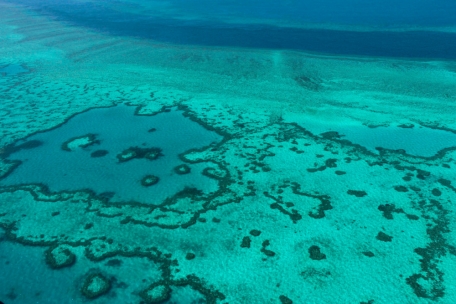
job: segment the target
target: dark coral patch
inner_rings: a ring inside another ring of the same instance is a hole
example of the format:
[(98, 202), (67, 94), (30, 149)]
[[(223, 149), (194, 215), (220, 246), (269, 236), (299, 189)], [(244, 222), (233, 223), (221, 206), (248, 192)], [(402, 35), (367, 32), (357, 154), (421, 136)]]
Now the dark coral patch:
[(43, 142), (38, 140), (30, 140), (32, 141), (27, 141), (19, 145), (14, 146), (13, 144), (8, 145), (0, 150), (0, 157), (6, 158), (12, 154), (24, 149), (28, 150), (29, 149), (37, 148), (43, 144)]
[(175, 198), (184, 197), (197, 198), (202, 196), (203, 195), (203, 191), (194, 187), (185, 187), (185, 188), (177, 193), (176, 192)]
[(261, 231), (254, 229), (250, 231), (250, 233), (252, 236), (256, 236), (255, 237), (260, 235), (261, 233)]
[(368, 257), (374, 257), (374, 253), (373, 253), (370, 251), (361, 252), (364, 253), (362, 254)]
[(98, 195), (101, 198), (106, 199), (110, 199), (114, 197), (115, 193), (116, 192), (103, 192)]
[[(65, 151), (71, 152), (73, 147), (73, 149), (77, 147), (82, 148), (86, 148), (92, 145), (99, 144), (100, 142), (97, 138), (95, 134), (90, 133), (88, 134), (71, 138), (66, 141), (61, 145), (61, 149)], [(79, 140), (85, 140), (85, 143), (78, 144), (73, 146), (74, 143)]]
[(430, 172), (424, 170), (418, 169), (417, 168), (417, 173), (416, 177), (419, 179), (424, 180), (428, 177), (430, 176)]
[(122, 260), (118, 259), (112, 259), (108, 261), (104, 264), (107, 266), (112, 267), (120, 267), (122, 264), (123, 263)]
[(352, 195), (358, 197), (363, 197), (367, 195), (368, 194), (364, 191), (353, 190), (349, 190), (348, 189), (347, 194)]
[(403, 128), (414, 128), (414, 124), (408, 123), (404, 123), (406, 124), (402, 124), (398, 125), (398, 127)]
[(403, 180), (407, 182), (411, 181), (412, 177), (412, 175), (408, 174), (406, 176), (402, 177)]
[(400, 185), (399, 186), (395, 186), (394, 189), (399, 192), (408, 192), (408, 188), (404, 186)]
[(321, 203), (320, 204), (316, 209), (318, 210), (314, 211), (311, 211), (308, 213), (310, 217), (317, 219), (320, 219), (325, 217), (326, 216), (325, 211), (333, 209), (333, 208), (329, 199), (326, 198), (329, 196), (321, 196), (317, 198), (319, 199)]
[(195, 254), (190, 252), (191, 253), (187, 253), (185, 258), (188, 260), (193, 260), (196, 256)]
[(171, 289), (168, 285), (157, 282), (159, 283), (155, 283), (150, 286), (145, 290), (141, 291), (139, 295), (144, 299), (145, 303), (163, 303), (171, 298)]
[(279, 203), (274, 203), (270, 205), (271, 209), (277, 209), (282, 213), (288, 215), (293, 222), (294, 223), (298, 223), (296, 222), (302, 219), (302, 215), (298, 213), (298, 211), (294, 209), (292, 209), (292, 212), (287, 211), (286, 209), (282, 207)]
[(119, 162), (124, 162), (129, 161), (133, 159), (140, 159), (145, 158), (151, 160), (155, 160), (159, 158), (161, 156), (163, 156), (161, 148), (154, 147), (150, 148), (131, 147), (127, 149), (118, 154), (117, 157)]
[(384, 242), (391, 242), (393, 237), (386, 234), (382, 232), (379, 232), (377, 236), (376, 235), (376, 239)]
[[(325, 217), (326, 215), (325, 211), (333, 209), (332, 205), (331, 204), (330, 197), (327, 195), (317, 195), (309, 193), (304, 192), (300, 191), (301, 187), (298, 183), (294, 182), (292, 184), (292, 190), (294, 194), (301, 195), (319, 200), (320, 200), (320, 204), (307, 214), (311, 217), (315, 219), (320, 219)], [(295, 219), (297, 219), (298, 214), (296, 214)], [(294, 223), (296, 223), (295, 220)]]
[(191, 168), (187, 165), (186, 164), (182, 164), (175, 167), (173, 168), (174, 172), (180, 175), (182, 175), (187, 174), (191, 172)]
[(410, 189), (416, 192), (420, 192), (422, 190), (419, 188), (414, 186), (410, 186)]
[(287, 297), (283, 295), (281, 295), (280, 294), (279, 299), (281, 302), (281, 304), (292, 304), (293, 302), (292, 300)]
[(392, 213), (395, 212), (396, 209), (394, 204), (383, 204), (385, 205), (380, 205), (378, 208), (378, 210), (383, 212), (383, 216), (387, 219), (393, 219), (393, 217)]
[(141, 179), (141, 183), (144, 187), (148, 187), (157, 184), (159, 181), (159, 177), (152, 175), (146, 175)]
[(408, 214), (401, 208), (396, 208), (394, 204), (385, 204), (379, 206), (378, 209), (379, 210), (383, 212), (383, 216), (387, 219), (392, 220), (393, 218), (393, 213), (399, 213), (405, 214), (408, 219), (413, 220), (417, 220), (420, 218), (417, 216), (412, 214)]
[(325, 162), (326, 167), (330, 168), (334, 168), (337, 167), (337, 163), (336, 165), (337, 159), (329, 158), (331, 159), (327, 159)]
[(407, 218), (411, 220), (418, 220), (419, 218), (419, 216), (411, 214), (406, 214)]
[(321, 252), (319, 247), (315, 245), (314, 245), (310, 247), (309, 248), (308, 250), (310, 258), (313, 260), (321, 260), (326, 259), (326, 255), (325, 254)]
[(93, 152), (92, 151), (91, 156), (92, 158), (96, 158), (105, 156), (110, 152), (106, 150), (97, 150)]
[(144, 158), (151, 160), (155, 160), (164, 155), (160, 152), (162, 152), (162, 149), (158, 148), (151, 148), (149, 149), (145, 149), (148, 151), (145, 154)]
[(320, 171), (323, 171), (328, 167), (324, 166), (319, 166), (321, 167), (314, 168), (310, 168), (306, 169), (308, 172), (313, 173)]
[(441, 179), (438, 180), (439, 183), (444, 186), (449, 187), (451, 186), (451, 182), (450, 180), (441, 178)]
[(206, 167), (202, 172), (202, 174), (211, 178), (219, 180), (224, 180), (226, 177), (228, 175), (226, 170), (218, 168), (218, 169), (210, 167)]
[(45, 253), (45, 258), (46, 262), (50, 267), (54, 269), (58, 269), (73, 266), (76, 261), (76, 255), (68, 249), (67, 248), (63, 249), (60, 250), (59, 247), (50, 247)]
[(439, 189), (435, 188), (433, 190), (432, 188), (432, 193), (433, 195), (439, 197), (437, 196), (441, 196), (442, 193)]
[(335, 139), (339, 139), (344, 135), (340, 135), (338, 132), (334, 131), (327, 131), (329, 132), (321, 133), (320, 136), (326, 139), (331, 139), (329, 140)]
[(100, 273), (96, 273), (98, 274), (93, 274), (88, 276), (85, 280), (83, 287), (81, 289), (81, 293), (86, 297), (90, 299), (94, 299), (106, 293), (110, 290), (111, 286), (111, 284), (109, 280), (104, 276)]
[(241, 246), (241, 248), (250, 248), (251, 240), (248, 236), (245, 236), (242, 241)]
[(262, 249), (260, 251), (266, 255), (266, 256), (271, 257), (275, 256), (275, 252), (272, 251), (265, 248), (268, 247), (270, 245), (270, 241), (269, 240), (265, 240), (262, 244)]

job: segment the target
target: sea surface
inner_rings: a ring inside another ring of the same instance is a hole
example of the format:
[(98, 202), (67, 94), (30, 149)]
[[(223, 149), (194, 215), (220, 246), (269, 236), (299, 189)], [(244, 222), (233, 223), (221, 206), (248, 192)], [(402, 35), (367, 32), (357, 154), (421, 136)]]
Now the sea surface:
[(61, 303), (264, 304), (325, 304), (456, 303), (456, 14), (456, 2), (447, 0), (392, 1), (328, 0), (315, 1), (161, 0), (0, 0), (0, 304)]

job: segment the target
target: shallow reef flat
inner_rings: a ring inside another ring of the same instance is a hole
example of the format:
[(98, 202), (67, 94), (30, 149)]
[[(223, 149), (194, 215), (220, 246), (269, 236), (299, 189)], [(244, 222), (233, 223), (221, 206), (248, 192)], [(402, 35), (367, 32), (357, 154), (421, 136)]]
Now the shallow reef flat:
[(455, 230), (456, 107), (456, 65), (450, 61), (326, 56), (289, 51), (172, 45), (131, 37), (119, 37), (54, 20), (19, 5), (0, 3), (0, 148), (0, 273), (0, 300), (9, 303), (76, 303), (442, 303), (456, 303)]

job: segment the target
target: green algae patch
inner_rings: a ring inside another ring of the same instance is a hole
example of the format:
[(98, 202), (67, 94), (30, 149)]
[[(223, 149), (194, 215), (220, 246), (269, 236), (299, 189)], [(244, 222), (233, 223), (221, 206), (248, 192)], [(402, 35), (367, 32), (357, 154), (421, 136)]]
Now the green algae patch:
[(96, 273), (88, 276), (85, 280), (83, 285), (81, 289), (81, 293), (87, 298), (90, 299), (94, 299), (99, 297), (107, 293), (111, 288), (111, 284), (109, 280), (103, 275), (100, 273)]

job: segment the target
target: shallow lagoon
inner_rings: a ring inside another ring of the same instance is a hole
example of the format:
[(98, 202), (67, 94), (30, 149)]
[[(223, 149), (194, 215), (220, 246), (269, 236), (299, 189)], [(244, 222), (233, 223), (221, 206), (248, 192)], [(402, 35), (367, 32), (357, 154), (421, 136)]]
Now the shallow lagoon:
[[(29, 149), (22, 149), (10, 155), (9, 159), (22, 162), (8, 177), (2, 180), (2, 185), (45, 184), (52, 192), (67, 190), (73, 191), (88, 189), (99, 195), (108, 193), (113, 202), (132, 201), (150, 204), (159, 204), (166, 198), (172, 196), (186, 187), (197, 188), (205, 193), (217, 191), (217, 182), (200, 174), (206, 166), (202, 164), (190, 165), (191, 172), (181, 175), (175, 172), (173, 168), (183, 164), (178, 155), (192, 149), (202, 148), (220, 141), (221, 136), (204, 128), (187, 118), (183, 117), (181, 112), (175, 110), (152, 116), (143, 116), (135, 115), (136, 107), (117, 106), (112, 108), (94, 109), (76, 116), (57, 128), (36, 134), (28, 138), (25, 142), (40, 142), (39, 146)], [(118, 155), (132, 147), (137, 147), (145, 149), (155, 147), (162, 149), (163, 155), (154, 160), (143, 158), (120, 163)], [(65, 151), (63, 145), (68, 141), (89, 134), (95, 134), (94, 142), (86, 147), (76, 147), (70, 151)], [(151, 187), (146, 187), (141, 184), (141, 179), (148, 175), (159, 176), (159, 182)], [(95, 151), (106, 151), (101, 155), (96, 157)]]
[(355, 123), (350, 125), (330, 122), (314, 121), (311, 119), (305, 119), (300, 125), (317, 135), (323, 135), (328, 132), (337, 132), (336, 138), (350, 141), (355, 144), (359, 144), (374, 153), (378, 153), (377, 147), (385, 149), (396, 150), (404, 150), (404, 153), (421, 157), (433, 157), (440, 151), (444, 149), (456, 147), (456, 134), (448, 131), (435, 129), (418, 125), (410, 124), (403, 124), (387, 126), (382, 125), (378, 126), (369, 126)]

